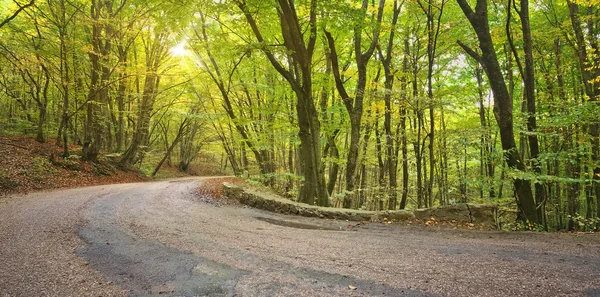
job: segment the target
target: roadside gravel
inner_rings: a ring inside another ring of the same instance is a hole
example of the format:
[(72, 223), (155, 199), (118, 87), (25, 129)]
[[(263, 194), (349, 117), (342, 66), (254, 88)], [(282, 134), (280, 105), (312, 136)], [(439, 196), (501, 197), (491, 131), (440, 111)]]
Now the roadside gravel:
[(131, 187), (131, 185), (118, 185), (33, 193), (25, 196), (16, 196), (0, 197), (0, 296), (126, 296), (121, 289), (109, 283), (102, 275), (90, 268), (87, 262), (74, 254), (75, 250), (85, 245), (77, 233), (78, 227), (85, 224), (84, 211), (92, 196), (116, 190), (122, 187)]

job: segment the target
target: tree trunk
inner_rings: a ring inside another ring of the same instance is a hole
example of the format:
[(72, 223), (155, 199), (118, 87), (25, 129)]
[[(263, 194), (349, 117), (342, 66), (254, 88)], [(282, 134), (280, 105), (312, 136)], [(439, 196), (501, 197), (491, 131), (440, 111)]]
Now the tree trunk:
[[(365, 96), (367, 77), (367, 66), (379, 41), (380, 26), (383, 16), (384, 0), (379, 0), (376, 20), (377, 24), (372, 33), (373, 38), (367, 50), (363, 52), (362, 43), (363, 26), (360, 25), (354, 28), (354, 50), (355, 61), (358, 72), (358, 77), (354, 94), (354, 98), (350, 97), (341, 78), (339, 62), (334, 40), (330, 32), (325, 31), (326, 36), (331, 54), (332, 66), (337, 89), (342, 99), (350, 118), (350, 144), (347, 157), (346, 168), (346, 193), (343, 208), (351, 208), (355, 189), (357, 163), (360, 147), (360, 135), (363, 111), (363, 103)], [(365, 18), (369, 5), (369, 0), (362, 0), (361, 16)]]
[[(277, 12), (280, 20), (280, 28), (285, 41), (284, 45), (291, 53), (291, 62), (297, 71), (292, 72), (282, 65), (268, 47), (261, 48), (271, 64), (287, 81), (296, 95), (296, 111), (298, 118), (300, 145), (300, 163), (301, 173), (304, 179), (303, 183), (299, 192), (299, 200), (304, 203), (311, 204), (317, 204), (321, 206), (328, 206), (329, 202), (324, 175), (324, 170), (321, 157), (320, 138), (320, 124), (312, 93), (312, 61), (317, 34), (316, 35), (317, 25), (316, 20), (317, 0), (311, 0), (310, 5), (308, 42), (305, 42), (304, 31), (299, 22), (295, 5), (293, 0), (278, 0)], [(236, 4), (244, 14), (258, 42), (263, 43), (265, 41), (253, 15), (249, 10), (244, 0), (235, 0)]]
[(87, 126), (84, 144), (82, 150), (82, 159), (96, 162), (99, 154), (104, 145), (104, 140), (108, 131), (105, 130), (105, 110), (109, 100), (108, 83), (111, 73), (109, 66), (109, 57), (112, 46), (112, 25), (104, 20), (113, 18), (112, 1), (103, 1), (93, 0), (90, 6), (91, 10), (92, 28), (91, 44), (93, 49), (89, 54), (91, 64), (90, 83), (90, 87), (87, 100)]
[(391, 127), (392, 117), (392, 106), (391, 102), (394, 83), (394, 74), (391, 65), (394, 45), (395, 31), (397, 22), (401, 9), (401, 5), (399, 5), (397, 0), (394, 0), (394, 6), (390, 32), (385, 54), (382, 63), (384, 70), (385, 81), (384, 82), (385, 91), (384, 98), (385, 109), (384, 118), (384, 125), (386, 145), (385, 147), (387, 171), (389, 182), (389, 192), (388, 190), (389, 203), (388, 208), (391, 210), (395, 210), (397, 206), (397, 170), (398, 162), (395, 147), (395, 141), (397, 141)]
[[(433, 207), (433, 194), (435, 170), (435, 165), (436, 161), (435, 156), (435, 115), (434, 110), (433, 79), (433, 69), (435, 61), (438, 37), (440, 32), (441, 20), (445, 3), (445, 0), (441, 0), (441, 5), (433, 5), (430, 0), (428, 0), (426, 6), (422, 4), (421, 0), (416, 1), (423, 11), (427, 19), (427, 37), (428, 35), (427, 52), (428, 69), (427, 78), (427, 90), (429, 110), (429, 130), (428, 134), (429, 142), (428, 148), (429, 152), (429, 182), (427, 183), (427, 191), (428, 205)], [(438, 15), (434, 11), (434, 7), (439, 11)]]
[(408, 195), (409, 172), (408, 171), (408, 143), (406, 129), (407, 118), (408, 114), (406, 108), (408, 104), (407, 83), (406, 75), (408, 74), (408, 57), (410, 52), (408, 35), (404, 40), (404, 56), (402, 66), (402, 73), (405, 74), (401, 76), (401, 95), (402, 97), (400, 109), (400, 120), (401, 140), (402, 162), (402, 194), (399, 209), (405, 209), (407, 203)]
[(160, 169), (163, 164), (170, 156), (172, 152), (175, 147), (180, 141), (185, 134), (188, 133), (189, 123), (189, 118), (187, 118), (183, 120), (178, 129), (177, 135), (171, 144), (167, 149), (164, 156), (154, 169), (151, 175), (153, 177), (155, 176)]
[(60, 68), (63, 97), (62, 100), (63, 107), (61, 121), (59, 131), (57, 138), (57, 142), (62, 144), (63, 152), (61, 157), (65, 158), (69, 157), (68, 136), (68, 127), (70, 119), (69, 108), (69, 104), (70, 100), (69, 95), (70, 78), (67, 48), (66, 42), (67, 36), (67, 28), (68, 24), (67, 22), (65, 0), (60, 0), (60, 11), (58, 28), (59, 32), (60, 48), (59, 46), (60, 64)]
[(169, 52), (165, 45), (167, 37), (165, 33), (155, 33), (153, 37), (148, 42), (146, 46), (146, 58), (144, 87), (138, 112), (138, 119), (129, 148), (125, 152), (120, 161), (120, 166), (125, 166), (128, 164), (134, 164), (141, 160), (140, 149), (143, 146), (149, 145), (150, 131), (150, 123), (155, 101), (157, 96), (161, 77), (159, 71), (160, 67), (168, 55)]
[[(526, 171), (526, 167), (522, 161), (515, 143), (512, 110), (512, 102), (500, 67), (492, 40), (488, 22), (487, 0), (477, 0), (476, 10), (474, 12), (466, 0), (457, 0), (460, 6), (476, 33), (482, 53), (481, 55), (461, 43), (461, 46), (473, 57), (482, 64), (489, 80), (490, 86), (494, 95), (495, 103), (494, 109), (497, 123), (499, 127), (502, 146), (507, 164), (510, 168), (522, 171)], [(518, 206), (524, 218), (530, 222), (535, 223), (540, 223), (540, 219), (538, 215), (530, 183), (529, 181), (521, 178), (514, 178), (514, 184)]]
[[(600, 94), (600, 82), (597, 77), (600, 77), (600, 51), (597, 40), (598, 32), (598, 26), (594, 24), (592, 15), (588, 16), (588, 22), (585, 27), (588, 33), (588, 42), (586, 42), (579, 13), (579, 5), (568, 0), (568, 3), (572, 27), (574, 31), (576, 44), (576, 49), (580, 70), (585, 88), (585, 93), (591, 102), (597, 104)], [(600, 164), (600, 132), (598, 119), (594, 119), (589, 125), (588, 132), (590, 136), (592, 159), (594, 164), (593, 171), (593, 187), (596, 199), (597, 213), (600, 214)], [(587, 52), (588, 43), (592, 50), (591, 54)], [(587, 11), (591, 13), (594, 7), (590, 6)]]
[[(541, 175), (541, 164), (539, 158), (539, 144), (536, 132), (537, 128), (536, 113), (535, 80), (532, 38), (529, 17), (529, 0), (521, 0), (519, 13), (521, 24), (525, 57), (525, 66), (524, 73), (519, 61), (519, 66), (522, 71), (523, 80), (525, 92), (524, 93), (525, 101), (524, 103), (526, 115), (526, 123), (528, 135), (526, 141), (529, 145), (529, 152), (533, 170), (537, 175)], [(535, 181), (535, 200), (537, 205), (538, 215), (541, 224), (545, 224), (545, 187), (541, 181)], [(518, 62), (518, 55), (511, 42), (511, 46)], [(509, 17), (510, 19), (511, 2), (509, 2)], [(509, 18), (508, 23), (511, 23)]]
[(493, 147), (491, 143), (490, 130), (487, 120), (485, 105), (488, 103), (484, 101), (483, 86), (483, 74), (479, 62), (475, 67), (475, 72), (478, 86), (479, 106), (479, 111), (480, 123), (483, 131), (481, 140), (482, 162), (487, 179), (486, 183), (489, 188), (488, 194), (490, 199), (494, 199), (495, 197), (494, 168), (492, 156), (493, 152)]

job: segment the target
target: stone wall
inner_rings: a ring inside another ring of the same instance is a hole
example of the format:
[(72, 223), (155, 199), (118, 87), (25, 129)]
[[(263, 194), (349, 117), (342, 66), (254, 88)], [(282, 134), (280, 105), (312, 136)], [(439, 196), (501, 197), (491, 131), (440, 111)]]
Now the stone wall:
[(435, 208), (411, 210), (377, 211), (372, 211), (321, 207), (295, 202), (269, 193), (265, 193), (235, 185), (228, 183), (223, 183), (223, 193), (228, 197), (236, 200), (243, 204), (253, 207), (279, 213), (300, 215), (310, 217), (317, 217), (342, 220), (359, 221), (382, 220), (384, 217), (392, 220), (410, 220), (415, 219), (428, 220), (432, 218), (442, 221), (452, 221), (491, 225), (496, 225), (496, 206), (489, 204), (469, 204), (463, 203)]

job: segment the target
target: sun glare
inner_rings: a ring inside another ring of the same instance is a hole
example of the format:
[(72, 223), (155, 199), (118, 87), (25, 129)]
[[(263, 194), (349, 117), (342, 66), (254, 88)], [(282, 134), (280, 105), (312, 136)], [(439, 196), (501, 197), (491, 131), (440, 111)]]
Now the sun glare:
[(171, 55), (175, 57), (181, 57), (186, 56), (190, 53), (189, 52), (186, 48), (187, 43), (184, 41), (182, 42), (181, 42), (176, 46), (170, 49)]

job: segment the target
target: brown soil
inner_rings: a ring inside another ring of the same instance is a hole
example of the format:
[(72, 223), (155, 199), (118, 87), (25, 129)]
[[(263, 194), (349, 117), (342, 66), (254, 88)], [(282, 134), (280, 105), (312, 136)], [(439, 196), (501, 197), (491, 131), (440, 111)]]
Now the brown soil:
[(222, 177), (218, 178), (213, 178), (205, 180), (198, 188), (198, 196), (200, 200), (207, 201), (213, 201), (220, 205), (239, 205), (238, 201), (234, 199), (228, 199), (223, 192), (223, 183), (226, 182), (233, 184), (241, 185), (245, 184), (245, 181), (239, 178), (235, 177)]
[(78, 157), (81, 153), (81, 146), (69, 144), (69, 149), (72, 156), (68, 158), (61, 158), (62, 148), (56, 145), (56, 140), (50, 139), (45, 143), (39, 143), (32, 137), (12, 135), (0, 135), (0, 195), (16, 193), (24, 193), (34, 190), (41, 190), (121, 183), (143, 181), (147, 179), (141, 174), (133, 169), (127, 172), (117, 169), (108, 158), (101, 158), (98, 164), (82, 161)]

